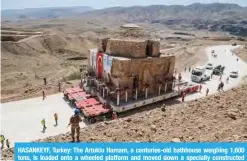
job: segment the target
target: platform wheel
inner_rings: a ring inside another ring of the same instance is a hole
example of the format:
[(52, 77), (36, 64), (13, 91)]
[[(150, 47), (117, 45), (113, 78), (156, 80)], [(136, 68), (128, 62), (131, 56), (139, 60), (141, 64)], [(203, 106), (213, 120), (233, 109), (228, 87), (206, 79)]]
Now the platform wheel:
[(95, 118), (91, 118), (90, 120), (89, 118), (89, 122), (92, 124), (96, 123), (96, 119)]

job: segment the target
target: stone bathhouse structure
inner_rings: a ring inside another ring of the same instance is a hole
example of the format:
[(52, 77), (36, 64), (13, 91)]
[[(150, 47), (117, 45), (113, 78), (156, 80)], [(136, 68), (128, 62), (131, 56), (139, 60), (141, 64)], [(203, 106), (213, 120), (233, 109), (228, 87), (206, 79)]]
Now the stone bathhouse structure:
[(90, 49), (88, 56), (88, 76), (87, 82), (90, 93), (94, 93), (104, 100), (107, 103), (112, 103), (116, 105), (121, 105), (121, 104), (148, 98), (149, 97), (160, 95), (164, 93), (172, 91), (173, 83), (173, 75), (175, 64), (175, 56), (169, 55), (161, 56), (160, 51), (160, 43), (156, 40), (141, 40), (119, 39), (111, 39), (107, 38), (100, 41), (98, 49)]

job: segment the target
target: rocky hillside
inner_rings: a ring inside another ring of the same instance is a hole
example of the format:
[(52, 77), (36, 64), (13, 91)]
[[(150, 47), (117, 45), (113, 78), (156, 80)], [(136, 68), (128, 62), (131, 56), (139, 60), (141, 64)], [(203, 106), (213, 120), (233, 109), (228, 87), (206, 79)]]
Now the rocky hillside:
[(95, 47), (96, 43), (91, 39), (89, 39), (85, 36), (69, 34), (65, 34), (60, 32), (44, 33), (37, 35), (28, 35), (29, 37), (16, 41), (12, 41), (12, 37), (21, 36), (13, 32), (17, 35), (8, 34), (1, 42), (1, 66), (2, 70), (1, 72), (2, 76), (1, 81), (2, 86), (1, 91), (1, 101), (3, 102), (22, 98), (28, 98), (32, 96), (39, 96), (42, 89), (43, 82), (42, 80), (45, 76), (49, 83), (49, 89), (46, 89), (48, 94), (53, 89), (57, 92), (58, 88), (57, 87), (58, 81), (66, 81), (80, 78), (79, 70), (79, 66), (83, 63), (83, 59), (86, 59), (86, 56), (88, 48)]
[[(81, 130), (81, 140), (88, 142), (133, 142), (137, 141), (144, 142), (168, 142), (172, 141), (191, 142), (233, 142), (237, 141), (246, 142), (247, 140), (247, 85), (242, 86), (231, 90), (224, 93), (215, 95), (205, 98), (184, 104), (180, 104), (169, 106), (164, 106), (158, 105), (159, 108), (151, 110), (153, 107), (147, 107), (145, 109), (150, 111), (145, 111), (117, 120), (101, 123), (87, 127)], [(70, 133), (66, 133), (54, 137), (50, 137), (43, 140), (39, 140), (38, 142), (70, 142)], [(13, 159), (14, 155), (13, 149), (8, 149), (3, 152), (3, 159)]]
[(109, 19), (115, 19), (122, 20), (126, 22), (148, 22), (154, 24), (158, 23), (169, 27), (174, 29), (206, 29), (212, 31), (225, 31), (235, 35), (243, 36), (247, 36), (247, 7), (242, 7), (235, 4), (220, 4), (222, 3), (204, 4), (197, 3), (187, 6), (176, 5), (170, 6), (160, 5), (156, 5), (143, 7), (139, 6), (129, 7), (117, 7), (94, 11), (85, 13), (81, 16), (86, 17), (106, 17)]
[[(142, 6), (124, 7), (115, 7), (98, 10), (93, 10), (89, 7), (48, 8), (17, 10), (6, 10), (2, 11), (2, 20), (11, 20), (15, 19), (25, 21), (32, 19), (43, 19), (52, 20), (53, 25), (60, 27), (64, 26), (63, 22), (76, 18), (77, 21), (85, 21), (98, 20), (97, 26), (102, 23), (107, 24), (105, 23), (115, 22), (108, 26), (111, 27), (118, 23), (122, 24), (125, 23), (146, 23), (154, 25), (156, 24), (165, 26), (171, 29), (184, 30), (194, 30), (223, 31), (238, 36), (247, 36), (247, 7), (242, 7), (235, 4), (226, 4), (220, 3), (204, 4), (196, 3), (188, 6), (176, 5), (169, 6), (163, 5)], [(50, 26), (46, 24), (42, 24), (43, 27), (49, 28)], [(2, 23), (5, 24), (6, 21)], [(61, 18), (63, 18), (61, 22)]]
[(2, 13), (2, 19), (5, 20), (18, 20), (23, 19), (21, 20), (30, 19), (49, 19), (65, 17), (70, 17), (75, 15), (76, 14), (80, 14), (88, 11), (93, 10), (93, 8), (86, 6), (80, 6), (76, 7), (66, 7), (48, 8), (37, 8), (19, 9), (8, 9), (1, 11)]

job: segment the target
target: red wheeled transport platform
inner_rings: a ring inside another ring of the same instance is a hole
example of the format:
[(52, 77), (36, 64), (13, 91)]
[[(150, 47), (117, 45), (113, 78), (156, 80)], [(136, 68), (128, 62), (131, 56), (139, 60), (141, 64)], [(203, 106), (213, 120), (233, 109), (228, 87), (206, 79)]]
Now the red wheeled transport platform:
[(74, 93), (84, 92), (84, 90), (78, 86), (76, 87), (68, 88), (63, 91), (64, 95), (64, 97), (68, 99), (68, 95), (70, 95)]
[(91, 98), (83, 100), (76, 102), (75, 103), (76, 107), (81, 110), (87, 107), (89, 107), (95, 105), (100, 105), (101, 103), (94, 98)]
[(105, 106), (101, 104), (99, 105), (94, 105), (87, 107), (83, 108), (82, 111), (83, 114), (85, 119), (89, 122), (92, 123), (96, 123), (98, 121), (104, 121), (104, 118), (111, 118), (112, 114), (110, 109)]
[(73, 103), (83, 100), (88, 99), (86, 98), (90, 98), (91, 95), (90, 95), (85, 92), (80, 92), (76, 93), (73, 93), (68, 95), (68, 99)]

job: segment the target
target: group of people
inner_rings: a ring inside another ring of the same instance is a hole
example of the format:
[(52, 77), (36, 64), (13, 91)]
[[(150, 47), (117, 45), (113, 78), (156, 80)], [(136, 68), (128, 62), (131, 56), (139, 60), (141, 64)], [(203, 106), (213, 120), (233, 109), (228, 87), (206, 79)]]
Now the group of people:
[[(79, 109), (75, 109), (74, 111), (74, 115), (71, 116), (69, 122), (68, 127), (71, 126), (71, 132), (72, 142), (76, 142), (74, 141), (80, 142), (80, 128), (79, 123), (83, 121), (82, 120), (80, 116), (80, 111)], [(46, 122), (45, 118), (41, 120), (41, 123), (42, 127), (44, 133), (47, 128), (46, 123)], [(55, 126), (59, 125), (58, 124), (58, 114), (56, 113), (54, 114)], [(112, 117), (113, 120), (117, 119), (118, 117), (116, 112), (113, 112)], [(43, 101), (46, 97), (46, 94), (44, 90), (42, 91), (43, 99)], [(44, 79), (44, 83), (45, 87), (47, 85), (47, 81), (45, 77)], [(59, 83), (59, 92), (61, 89), (61, 83)], [(106, 121), (106, 117), (104, 115), (103, 120), (104, 121)], [(75, 138), (75, 133), (76, 135), (76, 141)]]
[[(80, 128), (79, 123), (83, 121), (82, 120), (80, 116), (80, 111), (79, 109), (75, 109), (74, 111), (74, 115), (71, 116), (69, 122), (68, 127), (71, 126), (71, 132), (72, 142), (75, 142), (75, 133), (76, 135), (76, 141), (79, 142), (80, 142)], [(46, 128), (46, 123), (45, 119), (42, 119), (41, 122), (43, 130), (44, 133), (45, 131), (47, 127)], [(54, 115), (55, 123), (55, 125), (58, 125), (58, 116), (56, 112)], [(118, 119), (117, 113), (115, 112), (113, 112), (112, 117), (113, 120)], [(104, 121), (106, 121), (106, 117), (104, 115), (103, 120)]]
[[(43, 100), (45, 100), (46, 96), (45, 90), (42, 91)], [(58, 91), (61, 92), (61, 82), (59, 82), (58, 85)], [(44, 82), (44, 86), (48, 85), (47, 84), (47, 79), (45, 78), (43, 78)]]
[(215, 58), (217, 58), (217, 54), (212, 53), (212, 55), (211, 56)]
[(5, 144), (3, 143), (5, 142), (8, 149), (9, 147), (10, 149), (10, 144), (9, 139), (6, 139), (6, 142), (5, 140), (5, 136), (1, 134), (0, 138), (1, 142), (1, 149), (3, 149)]
[[(185, 73), (187, 71), (187, 67), (185, 67), (184, 69)], [(189, 67), (188, 70), (189, 73), (191, 71), (191, 67)]]
[[(74, 114), (75, 115), (71, 116), (68, 126), (72, 125), (71, 126), (71, 130), (72, 142), (75, 142), (75, 133), (77, 133), (77, 140), (79, 143), (80, 128), (79, 124), (82, 120), (79, 114), (80, 114), (80, 111), (77, 109), (75, 109)], [(43, 131), (44, 133), (47, 128), (46, 125), (46, 121), (47, 120), (43, 119), (41, 121), (42, 129), (43, 127)], [(56, 113), (54, 114), (55, 126), (59, 125), (58, 124), (58, 114)]]
[[(41, 120), (41, 123), (43, 130), (44, 133), (47, 128), (46, 126), (46, 122), (45, 118)], [(59, 125), (58, 124), (58, 114), (56, 113), (54, 114), (55, 126)]]

